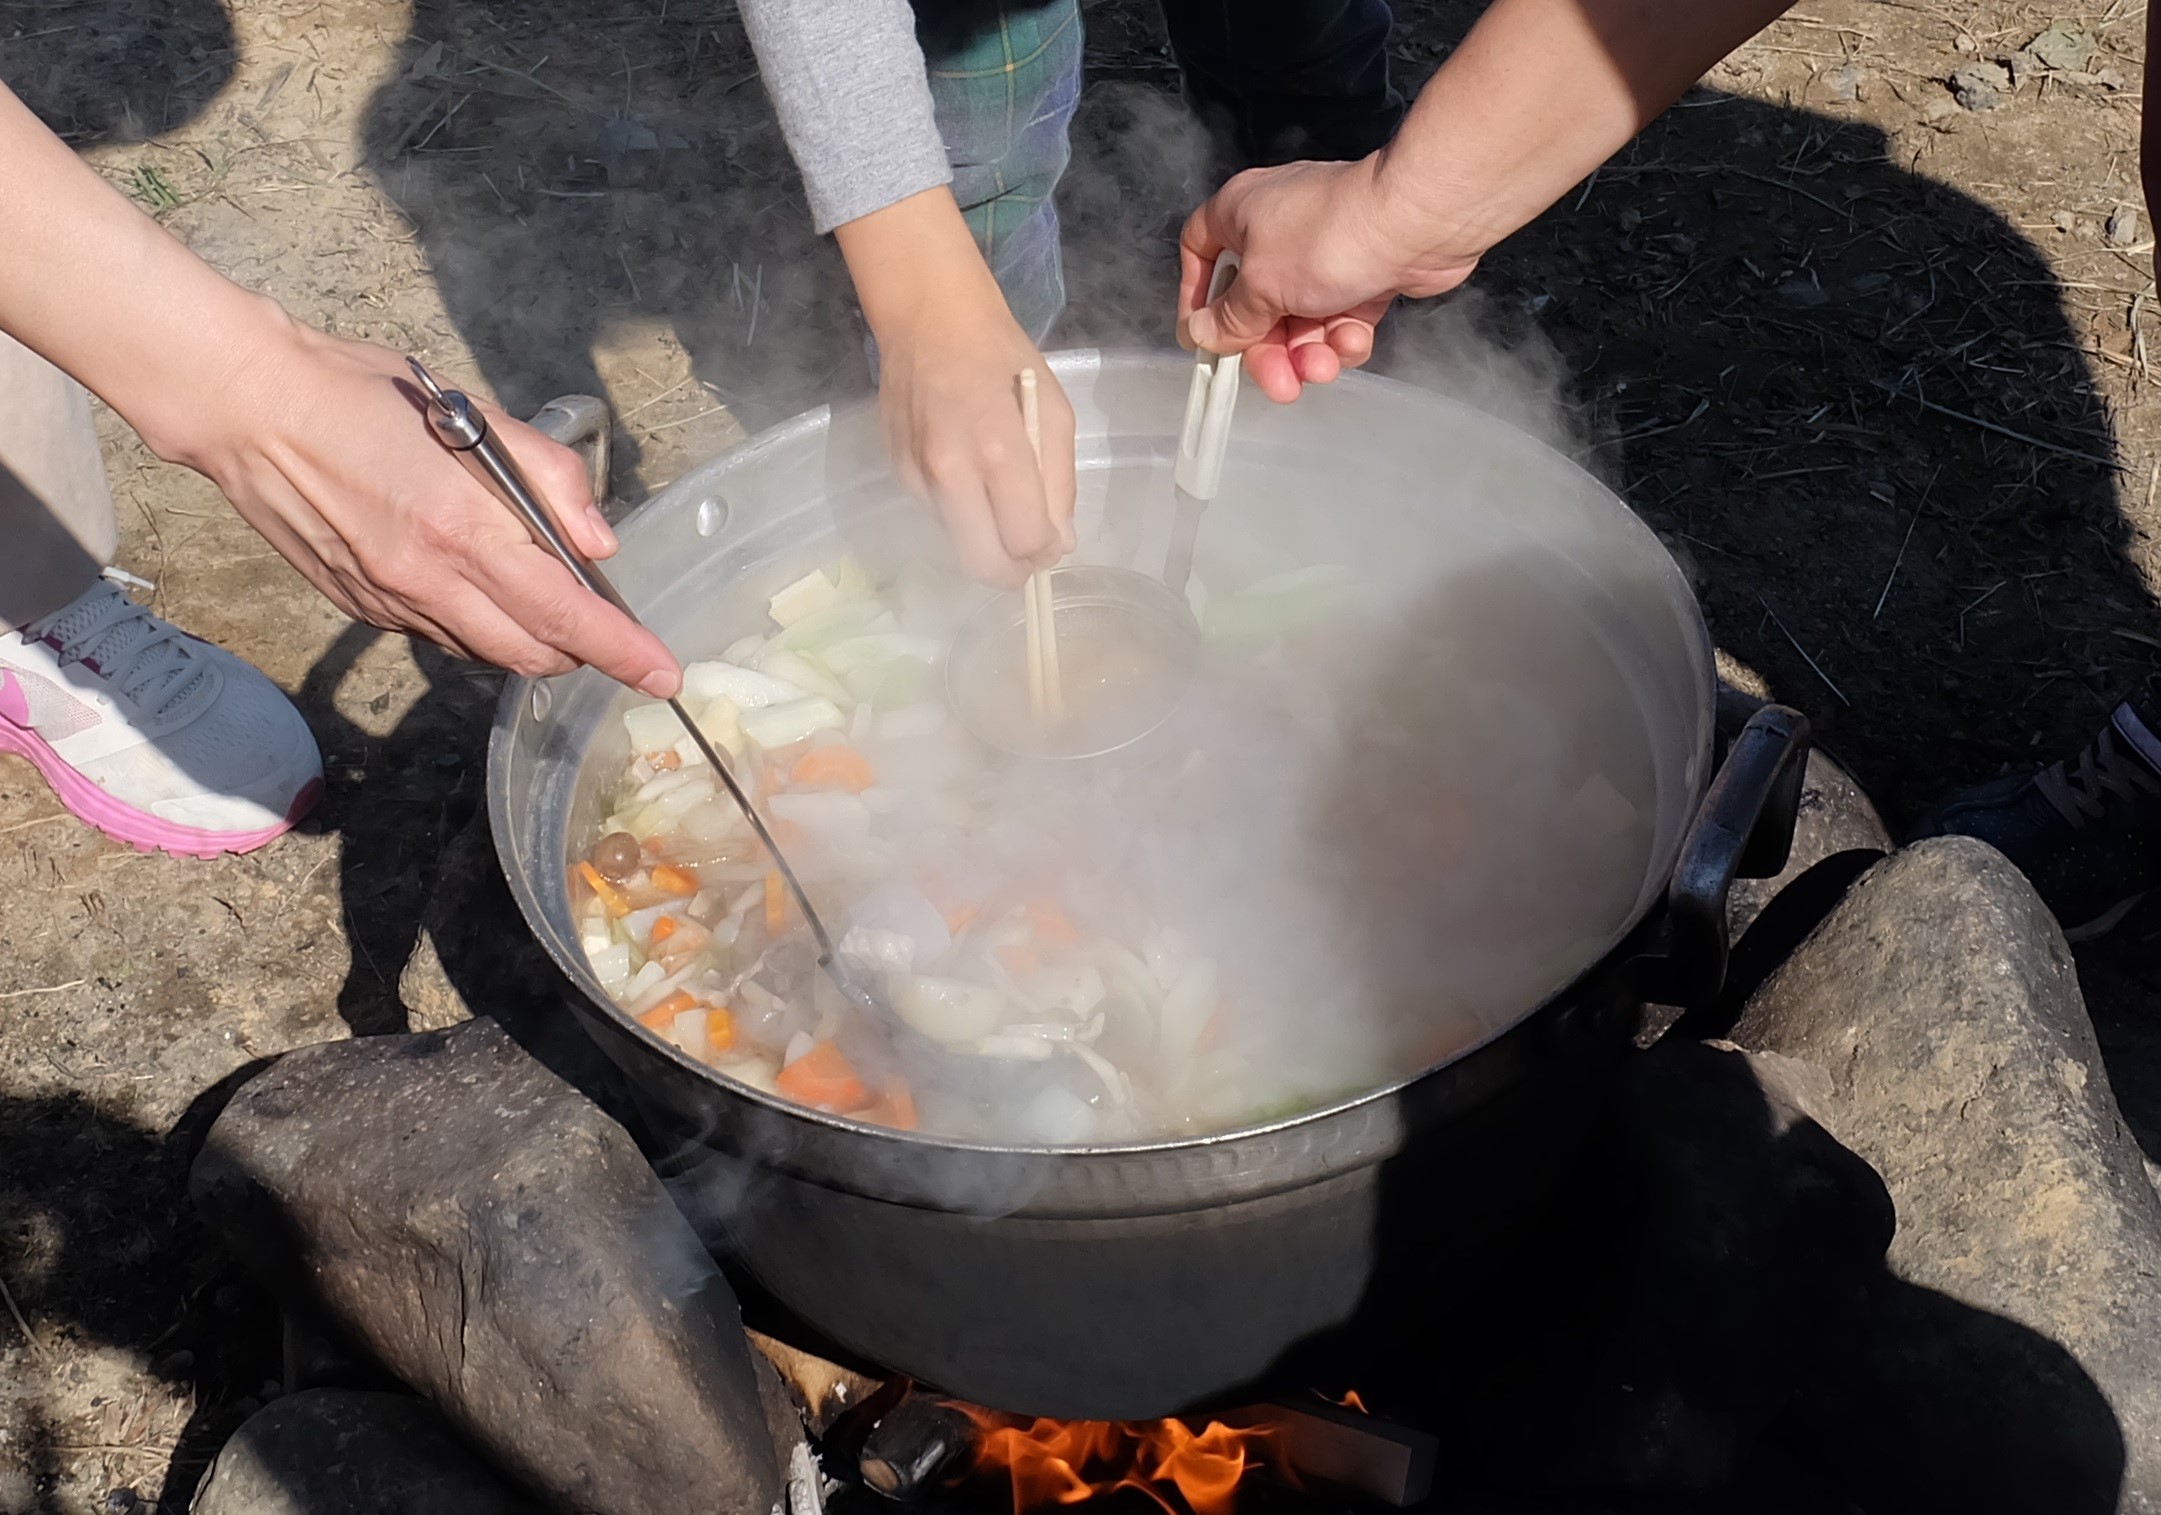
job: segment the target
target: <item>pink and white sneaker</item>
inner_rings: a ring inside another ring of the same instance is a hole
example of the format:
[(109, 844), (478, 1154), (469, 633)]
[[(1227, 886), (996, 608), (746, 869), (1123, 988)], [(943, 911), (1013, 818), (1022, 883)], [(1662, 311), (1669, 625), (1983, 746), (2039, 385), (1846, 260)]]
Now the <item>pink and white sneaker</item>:
[(320, 751), (299, 712), (265, 675), (231, 654), (187, 635), (135, 603), (118, 585), (102, 577), (78, 599), (52, 615), (0, 636), (0, 751), (21, 754), (37, 767), (72, 813), (109, 836), (142, 849), (207, 858), (254, 850), (289, 829), (318, 799), (323, 789)]

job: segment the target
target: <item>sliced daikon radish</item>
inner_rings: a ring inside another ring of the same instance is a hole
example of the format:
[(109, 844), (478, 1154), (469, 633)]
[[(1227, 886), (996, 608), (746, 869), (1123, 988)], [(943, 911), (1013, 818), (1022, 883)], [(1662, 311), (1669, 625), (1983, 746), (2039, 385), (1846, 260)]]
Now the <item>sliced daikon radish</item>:
[(769, 614), (776, 624), (785, 628), (832, 604), (838, 596), (835, 584), (822, 572), (814, 570), (773, 595), (768, 607)]
[(714, 699), (727, 698), (742, 712), (802, 699), (811, 692), (760, 670), (726, 661), (704, 661), (688, 664), (684, 670), (683, 699), (690, 708), (701, 709)]
[(709, 1011), (702, 1006), (677, 1013), (672, 1023), (671, 1038), (678, 1047), (688, 1055), (701, 1061), (709, 1060), (713, 1051), (709, 1029)]

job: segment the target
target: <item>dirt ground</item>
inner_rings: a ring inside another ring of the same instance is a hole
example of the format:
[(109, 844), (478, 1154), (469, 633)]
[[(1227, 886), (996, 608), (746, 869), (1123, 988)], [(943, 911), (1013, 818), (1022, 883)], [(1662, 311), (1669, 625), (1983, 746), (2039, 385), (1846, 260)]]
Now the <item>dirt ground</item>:
[[(1803, 0), (1788, 19), (1715, 70), (1681, 107), (1494, 257), (1474, 282), (1485, 329), (1560, 377), (1585, 453), (1690, 563), (1719, 642), (1782, 698), (1802, 706), (1896, 820), (1946, 786), (2077, 748), (2124, 689), (2161, 668), (2152, 241), (2136, 182), (2142, 7), (2123, 0), (2073, 13), (1997, 1)], [(0, 74), (113, 181), (214, 263), (320, 326), (404, 350), (524, 411), (569, 390), (606, 394), (620, 418), (617, 492), (629, 501), (759, 427), (868, 383), (858, 328), (834, 254), (813, 238), (731, 5), (710, 0), (416, 0), (0, 0)], [(120, 565), (154, 582), (157, 609), (259, 663), (301, 702), (326, 752), (330, 791), (316, 822), (257, 856), (209, 864), (133, 854), (75, 826), (25, 765), (0, 761), (0, 1358), (0, 1511), (180, 1510), (222, 1436), (277, 1384), (278, 1354), (262, 1299), (203, 1246), (184, 1202), (185, 1157), (208, 1112), (260, 1060), (314, 1040), (405, 1028), (395, 991), (443, 840), (471, 815), (495, 676), (343, 621), (192, 475), (159, 462), (109, 415), (102, 426), (124, 525)], [(1206, 187), (1207, 154), (1177, 110), (1175, 73), (1146, 0), (1089, 0), (1091, 75), (1063, 205), (1075, 306), (1059, 343), (1162, 341), (1174, 227)], [(2081, 960), (2120, 1088), (2151, 1153), (2161, 1151), (2161, 1039), (2146, 1008), (2161, 985), (2161, 912)], [(1476, 6), (1404, 0), (1394, 49), (1401, 83), (1413, 87), (1448, 53)], [(1948, 76), (2011, 56), (2053, 25), (2063, 33), (1992, 110), (1959, 105)], [(1425, 372), (1453, 319), (1412, 311), (1389, 361)]]

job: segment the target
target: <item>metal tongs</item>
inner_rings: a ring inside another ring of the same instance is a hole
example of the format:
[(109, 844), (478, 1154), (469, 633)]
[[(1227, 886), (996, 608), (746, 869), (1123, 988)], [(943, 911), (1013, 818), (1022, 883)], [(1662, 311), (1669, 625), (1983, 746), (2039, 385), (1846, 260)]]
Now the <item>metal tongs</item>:
[[(541, 498), (531, 489), (513, 459), (494, 439), (483, 414), (462, 391), (445, 390), (419, 361), (408, 357), (408, 365), (430, 401), (430, 419), (439, 439), (516, 511), (538, 543), (560, 560), (584, 588), (604, 599), (640, 627), (645, 624), (598, 568), (569, 543)], [(818, 965), (850, 1000), (869, 1011), (890, 1017), (894, 1014), (879, 989), (855, 975), (835, 949), (829, 933), (790, 864), (735, 775), (678, 698), (667, 701), (702, 756), (714, 770), (754, 830), (802, 914), (816, 944)]]
[[(1176, 510), (1163, 573), (1163, 584), (1182, 598), (1189, 580), (1201, 513), (1218, 492), (1242, 370), (1242, 357), (1197, 350), (1174, 472)], [(1226, 251), (1218, 256), (1209, 281), (1206, 303), (1214, 303), (1234, 280), (1239, 266), (1238, 255)]]

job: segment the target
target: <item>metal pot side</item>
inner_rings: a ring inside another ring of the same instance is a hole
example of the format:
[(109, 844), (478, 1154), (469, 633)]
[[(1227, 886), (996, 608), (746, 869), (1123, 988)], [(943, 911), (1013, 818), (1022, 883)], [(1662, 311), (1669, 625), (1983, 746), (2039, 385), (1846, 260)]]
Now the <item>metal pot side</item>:
[[(946, 1390), (1014, 1410), (1120, 1418), (1169, 1413), (1255, 1378), (1294, 1346), (1343, 1323), (1376, 1285), (1375, 1240), (1411, 1200), (1400, 1174), (1450, 1172), (1432, 1157), (1473, 1113), (1521, 1105), (1523, 1089), (1573, 1087), (1571, 1069), (1604, 1063), (1625, 1046), (1634, 1008), (1622, 944), (1652, 931), (1670, 872), (1710, 777), (1714, 683), (1709, 639), (1690, 591), (1656, 538), (1616, 497), (1564, 457), (1485, 414), (1393, 381), (1352, 374), (1288, 407), (1243, 407), (1231, 455), (1253, 471), (1247, 490), (1337, 475), (1343, 436), (1367, 439), (1360, 489), (1443, 492), (1539, 537), (1599, 604), (1603, 627), (1653, 735), (1661, 788), (1654, 854), (1637, 910), (1584, 976), (1441, 1066), (1329, 1107), (1261, 1127), (1188, 1140), (1088, 1149), (993, 1148), (887, 1131), (796, 1107), (724, 1080), (616, 1010), (585, 967), (565, 880), (566, 838), (593, 824), (596, 798), (578, 782), (587, 759), (621, 755), (620, 691), (587, 669), (552, 680), (511, 680), (498, 711), (489, 754), (489, 812), (503, 868), (531, 929), (580, 994), (579, 1017), (684, 1147), (673, 1183), (774, 1295), (846, 1347)], [(861, 409), (801, 416), (698, 468), (622, 522), (611, 576), (656, 629), (684, 654), (708, 653), (745, 628), (714, 621), (715, 585), (769, 594), (846, 541), (879, 554), (940, 555), (926, 512), (901, 505), (873, 417)], [(1145, 558), (1148, 525), (1118, 520), (1109, 475), (1161, 475), (1144, 487), (1166, 499), (1187, 359), (1072, 352), (1051, 361), (1078, 414), (1084, 531), (1136, 533)], [(1450, 1235), (1476, 1237), (1476, 1207)], [(1551, 1128), (1552, 1099), (1530, 1099)]]

